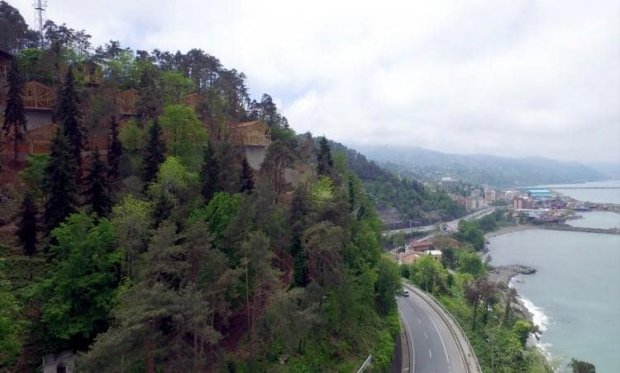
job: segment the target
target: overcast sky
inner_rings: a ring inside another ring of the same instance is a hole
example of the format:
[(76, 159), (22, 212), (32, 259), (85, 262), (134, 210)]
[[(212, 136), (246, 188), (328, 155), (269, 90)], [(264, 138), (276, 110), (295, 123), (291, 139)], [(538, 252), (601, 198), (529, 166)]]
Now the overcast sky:
[[(184, 51), (197, 47), (219, 58), (226, 67), (245, 72), (252, 95), (258, 99), (263, 92), (271, 94), (297, 133), (307, 131), (349, 144), (409, 145), (456, 153), (485, 153), (510, 156), (534, 155), (582, 161), (620, 161), (620, 3), (616, 0), (506, 0), (404, 1), (316, 0), (312, 1), (276, 0), (182, 0), (168, 1), (120, 0), (48, 0), (47, 18), (91, 33), (94, 46), (113, 39), (133, 49)], [(34, 25), (33, 0), (8, 0), (10, 4), (18, 8), (28, 23)]]

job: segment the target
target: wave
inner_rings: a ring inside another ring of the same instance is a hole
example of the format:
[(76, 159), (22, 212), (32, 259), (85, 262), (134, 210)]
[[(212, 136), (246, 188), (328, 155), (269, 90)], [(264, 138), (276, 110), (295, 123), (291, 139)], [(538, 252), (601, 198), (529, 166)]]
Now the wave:
[(525, 307), (530, 313), (532, 316), (532, 320), (538, 327), (541, 332), (544, 332), (549, 324), (549, 317), (544, 313), (543, 309), (537, 306), (530, 300), (521, 296), (520, 297), (521, 301)]
[[(553, 357), (551, 353), (551, 344), (540, 340), (540, 334), (547, 330), (550, 320), (549, 316), (545, 314), (543, 309), (535, 304), (530, 300), (519, 294), (518, 300), (526, 309), (530, 313), (532, 321), (538, 328), (540, 332), (533, 335), (535, 343), (538, 348), (545, 356), (548, 362), (553, 362)], [(514, 276), (509, 283), (509, 287), (514, 288), (514, 283), (520, 281)]]

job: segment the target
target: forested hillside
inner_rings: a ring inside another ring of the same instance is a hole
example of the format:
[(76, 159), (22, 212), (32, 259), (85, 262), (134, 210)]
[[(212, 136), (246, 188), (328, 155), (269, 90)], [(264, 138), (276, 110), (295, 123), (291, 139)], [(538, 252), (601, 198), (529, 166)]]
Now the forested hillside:
[(332, 143), (333, 149), (345, 156), (348, 167), (355, 172), (362, 181), (367, 192), (381, 212), (392, 207), (398, 211), (403, 221), (409, 221), (414, 225), (423, 225), (455, 219), (465, 214), (465, 209), (453, 201), (448, 194), (440, 190), (429, 189), (412, 175), (406, 176), (398, 176), (373, 162), (368, 160), (364, 155), (339, 143)]
[[(244, 73), (223, 67), (218, 59), (196, 48), (187, 52), (133, 51), (115, 41), (93, 48), (88, 33), (47, 21), (43, 41), (27, 29), (20, 15), (5, 2), (0, 2), (1, 26), (0, 46), (12, 55), (4, 100), (1, 203), (0, 250), (0, 371), (30, 371), (41, 366), (43, 355), (73, 351), (78, 372), (128, 371), (167, 372), (231, 371), (353, 371), (372, 353), (376, 369), (388, 368), (399, 327), (394, 296), (400, 285), (397, 266), (382, 256), (379, 221), (361, 182), (345, 164), (337, 162), (327, 140), (301, 142), (267, 94), (257, 102), (248, 95)], [(52, 123), (41, 126), (50, 137), (37, 137), (23, 84), (32, 81), (54, 90)], [(25, 154), (20, 144), (30, 141), (42, 150)]]
[(520, 159), (479, 154), (469, 155), (444, 153), (415, 147), (373, 147), (369, 146), (360, 148), (369, 158), (389, 165), (394, 171), (404, 174), (414, 174), (426, 180), (438, 181), (443, 177), (449, 176), (465, 182), (478, 185), (486, 184), (498, 187), (509, 187), (548, 184), (569, 183), (600, 180), (607, 176), (595, 169), (575, 162), (567, 162), (535, 157), (524, 158)]

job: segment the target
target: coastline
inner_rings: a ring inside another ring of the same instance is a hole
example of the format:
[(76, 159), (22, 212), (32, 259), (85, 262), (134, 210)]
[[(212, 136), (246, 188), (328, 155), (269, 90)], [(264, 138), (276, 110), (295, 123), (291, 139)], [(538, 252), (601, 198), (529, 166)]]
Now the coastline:
[[(540, 335), (546, 330), (548, 322), (548, 318), (537, 306), (517, 292), (517, 296), (512, 306), (516, 312), (521, 314), (526, 318), (536, 327), (537, 331), (530, 333), (527, 340), (527, 345), (536, 348), (544, 357), (549, 365), (552, 366), (552, 357), (549, 351), (548, 346), (540, 342)], [(511, 265), (491, 266), (488, 275), (488, 279), (508, 288), (514, 289), (514, 281), (519, 281), (517, 276), (522, 275), (534, 275), (537, 269), (519, 264), (509, 264)], [(541, 228), (530, 224), (521, 224), (517, 225), (503, 227), (496, 231), (485, 234), (485, 239), (515, 232)], [(487, 249), (485, 252), (482, 256), (483, 260), (487, 263), (493, 260)]]

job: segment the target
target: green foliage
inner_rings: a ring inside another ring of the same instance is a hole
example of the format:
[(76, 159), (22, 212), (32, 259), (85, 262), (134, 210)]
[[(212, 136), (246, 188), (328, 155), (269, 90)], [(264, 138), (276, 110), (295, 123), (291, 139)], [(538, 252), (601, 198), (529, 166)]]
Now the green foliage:
[(214, 236), (214, 241), (217, 248), (221, 245), (224, 234), (229, 224), (237, 213), (239, 205), (241, 201), (241, 196), (234, 194), (230, 194), (222, 192), (217, 192), (205, 208), (195, 211), (190, 220), (195, 221), (204, 221), (208, 223), (209, 230)]
[(322, 136), (319, 141), (319, 149), (317, 157), (317, 161), (318, 163), (317, 168), (317, 172), (319, 176), (327, 176), (331, 174), (332, 169), (334, 165), (331, 155), (330, 147), (326, 138)]
[(142, 179), (146, 186), (155, 179), (161, 163), (164, 161), (166, 153), (166, 144), (162, 136), (162, 131), (158, 121), (155, 120), (153, 124), (149, 127), (148, 142), (144, 150), (144, 154), (142, 174)]
[(37, 215), (38, 213), (31, 193), (27, 193), (23, 200), (20, 213), (21, 217), (18, 223), (17, 235), (22, 246), (22, 251), (24, 255), (31, 256), (35, 254), (36, 250), (36, 244), (38, 243), (37, 236), (38, 227), (37, 226)]
[(595, 373), (595, 366), (591, 363), (583, 361), (578, 360), (573, 358), (571, 361), (569, 365), (571, 368), (573, 373)]
[(458, 226), (457, 239), (462, 242), (470, 243), (478, 252), (484, 249), (485, 242), (484, 233), (479, 227), (479, 225), (477, 221), (460, 220)]
[(110, 213), (112, 206), (112, 202), (109, 193), (109, 185), (107, 175), (107, 168), (100, 158), (98, 149), (97, 148), (91, 158), (91, 162), (89, 166), (88, 173), (86, 177), (86, 189), (84, 192), (86, 203), (90, 208), (92, 212), (101, 217), (105, 217)]
[(466, 250), (459, 250), (457, 256), (457, 269), (461, 272), (470, 274), (475, 277), (479, 277), (485, 274), (486, 270), (479, 255), (473, 252)]
[(23, 84), (17, 62), (14, 58), (11, 62), (11, 67), (9, 71), (7, 79), (8, 91), (8, 96), (5, 104), (4, 117), (2, 128), (6, 139), (10, 134), (13, 138), (14, 148), (14, 161), (18, 161), (18, 145), (24, 138), (27, 129), (22, 96)]
[(119, 267), (120, 263), (120, 255), (116, 250), (117, 240), (111, 223), (106, 218), (96, 221), (93, 217), (82, 214), (75, 214), (70, 216), (66, 223), (55, 229), (52, 233), (57, 242), (50, 250), (56, 259), (56, 265), (51, 275), (40, 284), (40, 293), (45, 302), (42, 308), (42, 319), (49, 331), (54, 337), (68, 342), (75, 348), (84, 348), (98, 332), (105, 330), (108, 325), (108, 315), (114, 305), (115, 295), (120, 279)]
[(312, 202), (316, 208), (322, 208), (334, 198), (334, 188), (333, 181), (330, 177), (322, 176), (317, 181), (313, 186), (311, 193), (311, 198)]
[(20, 315), (20, 306), (11, 291), (10, 283), (6, 279), (4, 275), (5, 267), (3, 261), (0, 261), (0, 369), (3, 369), (11, 365), (19, 355), (22, 348), (22, 333), (23, 325)]
[(43, 188), (46, 196), (43, 220), (47, 234), (56, 227), (68, 216), (75, 211), (76, 205), (76, 196), (77, 190), (76, 181), (77, 165), (65, 136), (58, 130), (52, 144), (50, 159), (45, 167)]
[(72, 68), (69, 67), (63, 84), (59, 92), (56, 113), (58, 121), (61, 125), (62, 131), (68, 142), (69, 150), (72, 155), (77, 166), (77, 170), (81, 170), (81, 151), (85, 148), (86, 136), (86, 130), (81, 121), (82, 114), (80, 110), (80, 101), (74, 86), (74, 77)]
[(176, 71), (165, 71), (161, 73), (161, 84), (162, 88), (164, 105), (169, 105), (178, 104), (183, 97), (193, 92), (195, 88), (192, 80), (181, 73)]
[(151, 233), (150, 228), (150, 220), (152, 212), (152, 203), (134, 198), (130, 195), (126, 195), (120, 204), (114, 206), (111, 221), (115, 229), (118, 239), (120, 249), (124, 254), (123, 273), (130, 279), (135, 276), (135, 263), (139, 254), (145, 251), (147, 247), (147, 243)]
[(193, 109), (184, 105), (175, 104), (166, 106), (163, 113), (159, 118), (163, 130), (163, 134), (171, 154), (179, 157), (185, 166), (193, 171), (199, 171), (202, 158), (202, 151), (207, 139), (207, 134), (204, 126), (197, 117)]
[(424, 255), (411, 266), (410, 275), (410, 279), (421, 288), (431, 293), (441, 292), (447, 290), (447, 283), (448, 273), (443, 267), (441, 263), (429, 255)]
[(27, 165), (19, 174), (19, 176), (26, 184), (28, 188), (36, 197), (40, 197), (42, 194), (42, 186), (44, 183), (44, 179), (45, 169), (50, 160), (50, 155), (46, 154), (32, 154), (28, 156)]
[(120, 139), (124, 148), (128, 150), (136, 152), (144, 148), (146, 144), (145, 139), (145, 132), (143, 128), (141, 128), (135, 120), (128, 120), (123, 126), (120, 131)]
[(398, 266), (389, 259), (385, 257), (382, 257), (378, 264), (378, 277), (375, 286), (376, 301), (378, 310), (382, 315), (386, 316), (392, 313), (396, 313), (396, 306), (395, 297), (402, 286), (400, 281), (399, 270)]

